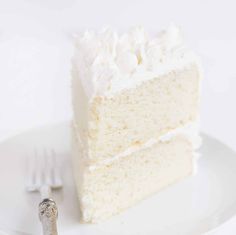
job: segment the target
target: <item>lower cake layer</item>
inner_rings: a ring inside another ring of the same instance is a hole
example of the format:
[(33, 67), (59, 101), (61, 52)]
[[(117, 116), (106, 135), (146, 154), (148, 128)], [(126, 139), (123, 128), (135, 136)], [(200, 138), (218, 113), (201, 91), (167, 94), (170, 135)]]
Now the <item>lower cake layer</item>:
[(89, 222), (96, 223), (118, 213), (135, 204), (139, 201), (171, 184), (172, 184), (192, 174), (194, 169), (194, 150), (191, 142), (183, 135), (178, 135), (165, 142), (159, 142), (150, 147), (111, 162), (108, 164), (100, 166), (96, 168), (90, 168), (83, 160), (78, 142), (74, 132), (72, 138), (73, 164), (76, 183), (80, 205), (81, 215), (82, 222)]

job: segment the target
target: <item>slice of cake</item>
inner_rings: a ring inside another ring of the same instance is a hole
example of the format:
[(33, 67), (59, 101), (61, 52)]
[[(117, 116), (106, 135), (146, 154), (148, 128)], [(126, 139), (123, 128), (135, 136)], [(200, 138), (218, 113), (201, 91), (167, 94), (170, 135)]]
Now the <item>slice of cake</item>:
[(74, 172), (83, 222), (97, 222), (113, 215), (131, 206), (141, 200), (165, 187), (182, 179), (194, 172), (195, 164), (195, 151), (201, 141), (198, 132), (198, 122), (199, 94), (201, 75), (197, 57), (183, 44), (182, 36), (178, 28), (173, 26), (153, 37), (146, 34), (142, 28), (138, 27), (131, 30), (126, 34), (119, 36), (111, 30), (105, 30), (100, 33), (88, 32), (77, 38), (72, 71), (72, 95), (74, 115), (72, 136), (73, 158)]

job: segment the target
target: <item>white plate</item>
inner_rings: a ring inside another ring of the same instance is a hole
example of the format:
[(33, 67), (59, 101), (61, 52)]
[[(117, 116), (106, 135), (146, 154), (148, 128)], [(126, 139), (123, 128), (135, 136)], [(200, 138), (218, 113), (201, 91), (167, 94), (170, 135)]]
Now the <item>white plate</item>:
[(58, 225), (60, 234), (71, 235), (140, 235), (151, 235), (162, 234), (169, 235), (184, 234), (194, 235), (209, 231), (217, 227), (230, 218), (236, 213), (236, 186), (233, 182), (236, 177), (236, 154), (230, 149), (218, 141), (203, 134), (203, 145), (201, 149), (202, 156), (199, 160), (198, 174), (187, 179), (157, 194), (129, 209), (125, 212), (103, 223), (96, 225), (88, 225), (78, 223), (79, 217), (78, 207), (72, 175), (70, 163), (69, 139), (70, 133), (69, 123), (63, 124), (41, 128), (24, 134), (19, 135), (0, 144), (0, 228), (5, 227), (31, 234), (39, 234), (41, 229), (37, 214), (37, 207), (39, 200), (39, 194), (27, 194), (24, 189), (25, 175), (25, 167), (24, 161), (26, 156), (32, 153), (34, 148), (53, 148), (57, 151), (59, 159), (63, 165), (64, 190), (55, 193), (55, 197), (59, 207), (59, 218)]

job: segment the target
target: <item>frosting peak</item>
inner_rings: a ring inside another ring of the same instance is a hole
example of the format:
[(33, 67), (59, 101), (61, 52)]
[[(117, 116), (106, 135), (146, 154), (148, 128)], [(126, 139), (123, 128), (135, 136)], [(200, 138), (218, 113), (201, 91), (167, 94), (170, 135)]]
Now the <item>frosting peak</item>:
[(138, 85), (145, 80), (151, 79), (161, 74), (166, 73), (172, 69), (183, 67), (187, 63), (195, 61), (195, 56), (184, 46), (182, 35), (178, 27), (171, 25), (167, 30), (163, 30), (154, 37), (150, 37), (141, 26), (133, 28), (127, 33), (119, 36), (116, 32), (108, 28), (98, 33), (91, 31), (87, 31), (81, 36), (76, 39), (76, 51), (73, 59), (74, 67), (83, 86), (88, 97), (90, 98), (96, 95), (107, 96), (126, 88)]

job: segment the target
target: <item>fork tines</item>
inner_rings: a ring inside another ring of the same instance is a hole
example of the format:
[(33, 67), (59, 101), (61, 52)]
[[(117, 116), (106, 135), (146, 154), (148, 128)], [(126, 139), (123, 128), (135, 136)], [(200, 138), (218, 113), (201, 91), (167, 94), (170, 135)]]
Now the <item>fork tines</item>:
[(47, 149), (43, 149), (43, 151), (39, 151), (35, 149), (34, 151), (34, 155), (29, 157), (28, 158), (28, 167), (27, 172), (28, 170), (27, 190), (30, 191), (40, 191), (42, 186), (46, 186), (52, 189), (57, 189), (62, 187), (62, 181), (60, 171), (60, 167), (57, 160), (55, 152), (53, 149), (49, 151)]

